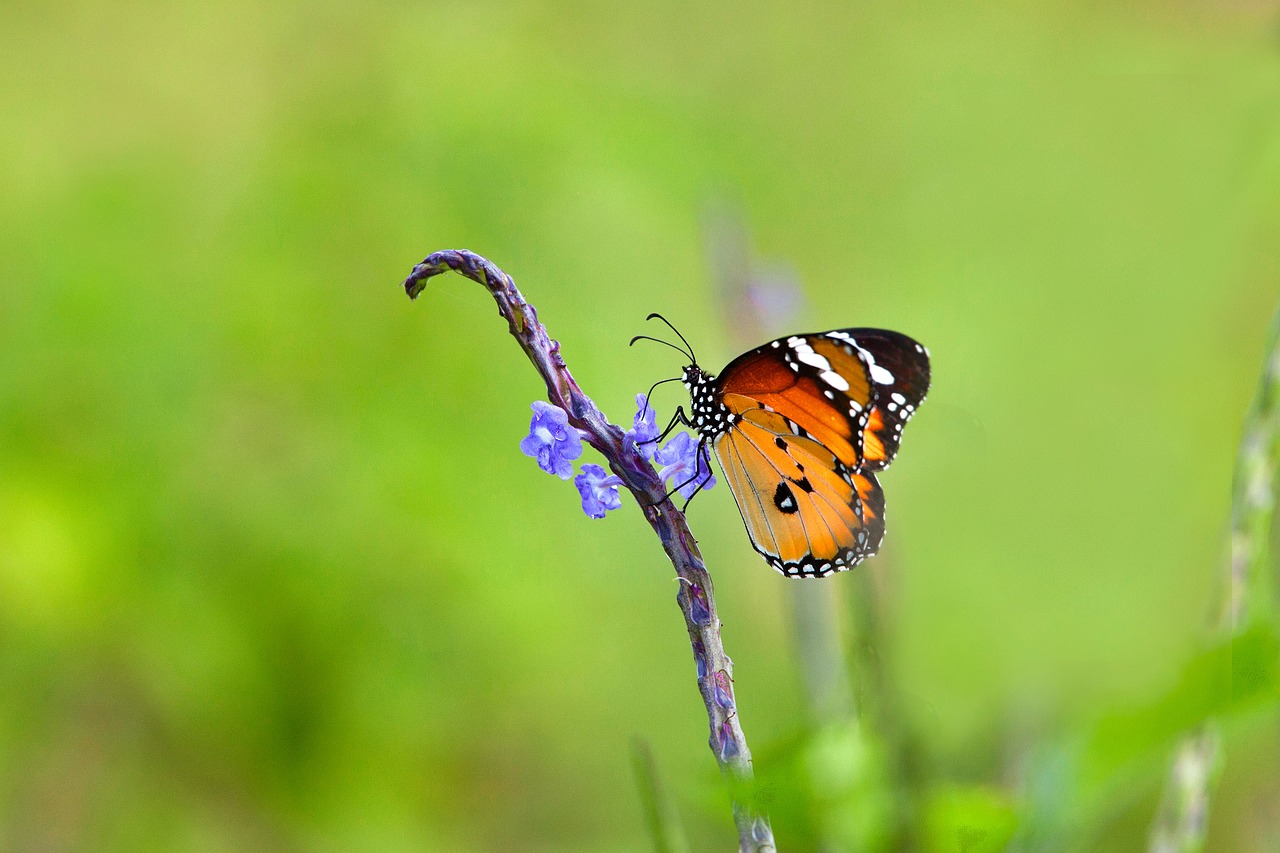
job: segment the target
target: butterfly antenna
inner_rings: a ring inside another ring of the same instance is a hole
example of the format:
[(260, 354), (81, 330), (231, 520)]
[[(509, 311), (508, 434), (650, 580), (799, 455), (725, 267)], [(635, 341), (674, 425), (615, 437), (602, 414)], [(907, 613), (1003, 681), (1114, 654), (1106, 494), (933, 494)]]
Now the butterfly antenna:
[(629, 345), (633, 345), (637, 340), (647, 340), (659, 343), (667, 346), (679, 352), (687, 358), (696, 363), (696, 359), (694, 359), (692, 353), (684, 350), (669, 342), (645, 335), (637, 335), (631, 339)]
[(692, 347), (676, 327), (662, 315), (655, 312), (647, 316), (645, 320), (659, 319), (671, 329), (680, 339), (688, 349), (688, 354), (696, 367), (697, 361)]

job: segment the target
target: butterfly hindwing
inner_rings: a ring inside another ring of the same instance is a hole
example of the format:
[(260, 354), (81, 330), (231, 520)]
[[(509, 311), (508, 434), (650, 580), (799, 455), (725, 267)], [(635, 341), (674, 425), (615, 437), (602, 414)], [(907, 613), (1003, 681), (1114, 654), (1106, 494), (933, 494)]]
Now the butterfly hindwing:
[(851, 568), (878, 549), (883, 533), (883, 496), (873, 474), (850, 471), (821, 443), (794, 433), (777, 414), (754, 410), (717, 438), (714, 448), (746, 524), (753, 546), (775, 569), (788, 576), (816, 577)]

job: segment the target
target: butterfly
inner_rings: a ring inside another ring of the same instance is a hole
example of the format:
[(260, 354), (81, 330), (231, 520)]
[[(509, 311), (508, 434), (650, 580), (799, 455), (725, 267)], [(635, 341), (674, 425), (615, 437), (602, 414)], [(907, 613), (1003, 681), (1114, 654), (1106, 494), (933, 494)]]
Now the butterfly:
[(736, 357), (716, 376), (701, 369), (685, 338), (662, 316), (653, 314), (674, 330), (688, 349), (689, 364), (678, 378), (690, 392), (691, 414), (678, 409), (672, 421), (692, 427), (699, 435), (699, 467), (709, 444), (721, 466), (754, 547), (774, 569), (789, 577), (820, 577), (850, 569), (878, 551), (884, 535), (885, 499), (876, 475), (893, 461), (899, 449), (903, 428), (924, 400), (930, 381), (929, 352), (922, 344), (899, 332), (870, 328), (851, 328), (781, 337)]

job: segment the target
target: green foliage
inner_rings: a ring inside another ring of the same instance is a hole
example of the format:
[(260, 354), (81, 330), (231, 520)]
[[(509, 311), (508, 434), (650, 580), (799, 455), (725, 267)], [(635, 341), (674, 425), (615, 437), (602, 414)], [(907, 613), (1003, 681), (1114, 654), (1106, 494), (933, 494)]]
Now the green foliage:
[(1273, 624), (1257, 624), (1190, 657), (1172, 687), (1138, 705), (1112, 710), (1087, 727), (1042, 750), (1031, 773), (1037, 778), (1025, 810), (1026, 834), (1049, 850), (1068, 838), (1087, 837), (1099, 832), (1128, 808), (1141, 805), (1164, 773), (1180, 740), (1208, 719), (1238, 730), (1257, 723), (1260, 713), (1276, 708), (1280, 699), (1280, 642)]
[(882, 850), (894, 837), (896, 800), (883, 743), (875, 734), (850, 721), (806, 731), (755, 754), (758, 773), (757, 799), (778, 824), (786, 826), (788, 841), (802, 849), (817, 849), (824, 843), (838, 845), (837, 849)]
[(1230, 511), (1231, 463), (1277, 297), (1280, 76), (1272, 12), (1243, 4), (854, 4), (544, 2), (7, 4), (0, 43), (0, 692), (0, 848), (90, 850), (651, 850), (627, 750), (634, 734), (648, 739), (694, 850), (724, 849), (733, 833), (710, 755), (669, 569), (637, 511), (584, 520), (573, 488), (549, 479), (516, 450), (540, 386), (475, 284), (434, 281), (412, 307), (397, 285), (427, 251), (459, 245), (482, 252), (517, 278), (586, 389), (617, 422), (629, 418), (635, 394), (676, 369), (667, 354), (625, 348), (654, 309), (676, 321), (710, 367), (732, 354), (708, 276), (700, 218), (710, 200), (738, 205), (764, 254), (791, 261), (813, 307), (805, 328), (882, 324), (930, 345), (935, 384), (885, 482), (890, 527), (884, 553), (835, 588), (872, 599), (880, 626), (855, 659), (877, 658), (885, 683), (857, 678), (862, 718), (799, 730), (806, 715), (782, 580), (752, 554), (727, 493), (700, 496), (690, 520), (714, 575), (739, 704), (783, 853), (828, 845), (982, 850), (1013, 835), (1022, 849), (1131, 851), (1142, 846), (1178, 730), (1210, 711), (1224, 719), (1224, 786), (1209, 820), (1211, 852), (1264, 848), (1276, 831), (1274, 752), (1254, 747), (1275, 706), (1274, 637), (1262, 616), (1230, 644), (1206, 639)]
[(1105, 717), (1088, 735), (1078, 770), (1078, 783), (1085, 791), (1121, 787), (1116, 781), (1135, 763), (1165, 760), (1177, 739), (1203, 721), (1251, 715), (1275, 705), (1280, 695), (1280, 642), (1272, 625), (1259, 625), (1212, 647), (1190, 659), (1171, 690), (1143, 706)]
[(954, 786), (939, 790), (930, 797), (926, 819), (928, 832), (926, 849), (932, 853), (985, 853), (1005, 850), (1013, 836), (1017, 823), (1017, 807), (1008, 794), (990, 786)]

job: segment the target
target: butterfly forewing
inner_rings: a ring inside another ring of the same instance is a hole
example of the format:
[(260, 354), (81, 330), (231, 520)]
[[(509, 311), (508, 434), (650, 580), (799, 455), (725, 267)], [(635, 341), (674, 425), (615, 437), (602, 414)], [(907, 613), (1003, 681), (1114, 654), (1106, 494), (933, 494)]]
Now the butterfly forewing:
[(866, 468), (880, 470), (888, 466), (898, 452), (904, 427), (926, 396), (930, 381), (929, 353), (923, 345), (907, 336), (893, 331), (867, 328), (855, 328), (825, 333), (829, 338), (854, 347), (867, 365), (873, 400), (863, 431), (863, 450)]
[(791, 423), (793, 433), (811, 435), (831, 449), (844, 464), (853, 467), (861, 463), (861, 433), (868, 417), (872, 394), (867, 368), (855, 349), (848, 344), (828, 339), (820, 335), (800, 335), (777, 340), (749, 352), (731, 362), (718, 378), (717, 387), (721, 395), (720, 401), (736, 414), (759, 406), (779, 413)]

